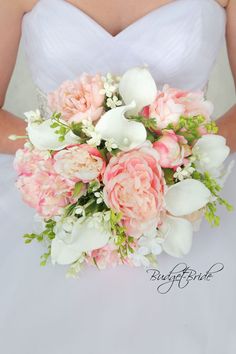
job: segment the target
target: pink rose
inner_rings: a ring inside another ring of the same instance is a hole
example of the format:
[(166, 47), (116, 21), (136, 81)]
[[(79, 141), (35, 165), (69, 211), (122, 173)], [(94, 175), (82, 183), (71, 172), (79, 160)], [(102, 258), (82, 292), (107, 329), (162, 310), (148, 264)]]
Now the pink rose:
[(180, 144), (180, 142), (177, 135), (176, 135), (174, 131), (170, 130), (165, 130), (167, 131), (163, 131), (163, 136), (157, 141), (153, 143), (153, 148), (159, 153), (160, 157), (160, 162), (161, 167), (166, 168), (174, 168), (179, 166), (183, 164), (185, 154), (185, 150), (184, 149)]
[(80, 122), (84, 119), (89, 119), (93, 121), (97, 120), (103, 114), (103, 109), (104, 95), (100, 93), (100, 92), (103, 87), (103, 83), (101, 79), (100, 75), (91, 76), (87, 74), (83, 74), (81, 77), (76, 80), (72, 81), (67, 81), (63, 82), (61, 86), (57, 90), (53, 92), (48, 95), (48, 104), (51, 110), (59, 112), (62, 114), (64, 120), (71, 122)]
[(164, 180), (161, 168), (159, 164), (159, 156), (155, 150), (149, 146), (143, 146), (141, 148), (127, 152), (123, 152), (112, 158), (106, 168), (103, 180), (104, 184), (104, 198), (107, 205), (115, 211), (122, 214), (122, 223), (125, 227), (128, 235), (138, 237), (159, 224), (160, 220), (160, 214), (163, 204), (164, 184)]
[(154, 102), (149, 106), (144, 107), (142, 114), (147, 118), (151, 117), (156, 119), (158, 130), (161, 130), (167, 127), (170, 123), (175, 124), (179, 121), (180, 116), (191, 117), (191, 116), (202, 115), (208, 120), (213, 111), (213, 106), (209, 101), (205, 100), (203, 92), (190, 92), (171, 88), (167, 85), (165, 85), (162, 91), (159, 91), (156, 98)]
[[(46, 218), (50, 218), (54, 216), (59, 215), (63, 212), (62, 208), (71, 203), (75, 202), (73, 195), (74, 183), (65, 180), (61, 177), (52, 173), (40, 171), (30, 176), (25, 176), (23, 175), (18, 178), (16, 185), (22, 194), (24, 201), (31, 207), (35, 209), (42, 216)], [(85, 192), (83, 190), (81, 193)]]
[(57, 173), (66, 179), (72, 180), (73, 182), (82, 181), (86, 183), (95, 179), (100, 179), (104, 172), (105, 168), (105, 162), (100, 153), (97, 149), (85, 144), (75, 145), (70, 146), (65, 149), (58, 152), (54, 154), (54, 168)]

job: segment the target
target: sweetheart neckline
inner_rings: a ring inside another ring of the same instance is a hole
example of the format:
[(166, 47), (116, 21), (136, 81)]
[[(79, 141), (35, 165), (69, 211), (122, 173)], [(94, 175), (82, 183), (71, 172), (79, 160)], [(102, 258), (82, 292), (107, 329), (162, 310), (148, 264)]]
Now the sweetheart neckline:
[(114, 39), (120, 36), (127, 31), (132, 27), (138, 24), (143, 21), (150, 16), (154, 14), (163, 8), (165, 8), (171, 5), (172, 5), (178, 1), (187, 1), (185, 0), (171, 0), (167, 2), (167, 3), (155, 8), (147, 13), (136, 20), (135, 20), (128, 25), (116, 34), (114, 35), (112, 34), (104, 27), (92, 17), (78, 7), (66, 0), (59, 0), (66, 4), (70, 7), (75, 8), (80, 14), (86, 18), (97, 27), (110, 37)]
[[(165, 4), (162, 5), (150, 11), (146, 14), (142, 16), (128, 25), (123, 29), (115, 35), (113, 35), (94, 19), (78, 7), (71, 3), (66, 0), (53, 0), (57, 2), (60, 1), (60, 3), (71, 9), (76, 11), (80, 16), (84, 18), (100, 31), (102, 34), (111, 39), (114, 40), (118, 39), (123, 36), (131, 30), (131, 29), (136, 27), (141, 24), (148, 19), (153, 16), (160, 13), (165, 10), (170, 8), (173, 6), (177, 5), (181, 2), (187, 1), (191, 1), (189, 0), (171, 0)], [(213, 3), (218, 7), (219, 7), (224, 11), (226, 10), (219, 4), (217, 0), (191, 0), (193, 1), (198, 1), (196, 2), (204, 1), (208, 1)], [(29, 14), (34, 11), (43, 0), (38, 0), (38, 1), (35, 6), (34, 6), (30, 12), (26, 13), (26, 15)]]

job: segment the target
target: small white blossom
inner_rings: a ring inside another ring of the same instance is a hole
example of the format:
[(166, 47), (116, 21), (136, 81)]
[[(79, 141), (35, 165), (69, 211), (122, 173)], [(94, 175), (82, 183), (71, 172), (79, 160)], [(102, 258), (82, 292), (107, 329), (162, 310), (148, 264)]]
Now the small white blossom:
[(75, 208), (74, 213), (76, 215), (80, 215), (85, 216), (85, 211), (83, 207), (82, 206), (78, 206), (80, 207)]
[(87, 142), (88, 145), (95, 146), (99, 146), (101, 143), (101, 135), (95, 132), (93, 132), (92, 134), (91, 132), (91, 137)]
[(94, 132), (94, 126), (91, 120), (84, 119), (82, 122), (83, 125), (82, 130), (86, 135), (90, 137), (92, 132)]
[(93, 181), (89, 183), (89, 188), (92, 189), (92, 192), (96, 192), (100, 187), (101, 185), (99, 181), (97, 180)]
[(103, 83), (104, 81), (103, 87), (104, 88), (100, 90), (100, 93), (105, 95), (108, 99), (107, 98), (106, 103), (107, 107), (111, 108), (115, 108), (122, 105), (122, 101), (117, 97), (117, 94), (119, 90), (119, 83), (120, 79), (118, 76), (114, 76), (110, 73), (106, 74), (108, 75), (102, 77)]
[(192, 167), (191, 164), (188, 164), (188, 165), (182, 168), (180, 167), (178, 167), (174, 175), (172, 176), (176, 179), (180, 181), (182, 181), (187, 178), (191, 178), (191, 176), (195, 170), (196, 169)]
[(147, 267), (150, 266), (150, 262), (148, 258), (146, 257), (147, 255), (145, 248), (139, 248), (137, 251), (129, 256), (131, 259), (134, 265), (138, 267), (141, 266)]
[(66, 278), (78, 278), (78, 274), (81, 270), (83, 266), (85, 259), (85, 254), (82, 254), (78, 260), (70, 266), (66, 274)]
[(108, 151), (111, 152), (113, 148), (114, 149), (117, 149), (118, 147), (114, 140), (115, 139), (110, 138), (112, 139), (108, 139), (105, 143), (105, 145)]
[(25, 112), (24, 114), (26, 118), (26, 121), (31, 123), (42, 122), (43, 118), (42, 120), (41, 114), (39, 109), (38, 109), (34, 111)]
[(95, 192), (94, 194), (97, 199), (96, 202), (97, 204), (101, 204), (102, 203), (104, 199), (103, 192)]
[(106, 102), (106, 105), (110, 108), (112, 109), (122, 105), (122, 101), (118, 99), (118, 98), (115, 94), (113, 97), (109, 97)]
[(161, 245), (162, 241), (161, 238), (158, 237), (158, 233), (156, 229), (151, 232), (147, 234), (145, 234), (139, 239), (138, 244), (146, 253), (147, 254), (159, 255), (162, 251), (162, 249)]
[(82, 130), (84, 134), (91, 138), (87, 141), (87, 145), (88, 144), (92, 146), (99, 146), (101, 142), (101, 135), (96, 132), (93, 123), (89, 120), (83, 120), (82, 122), (83, 126)]

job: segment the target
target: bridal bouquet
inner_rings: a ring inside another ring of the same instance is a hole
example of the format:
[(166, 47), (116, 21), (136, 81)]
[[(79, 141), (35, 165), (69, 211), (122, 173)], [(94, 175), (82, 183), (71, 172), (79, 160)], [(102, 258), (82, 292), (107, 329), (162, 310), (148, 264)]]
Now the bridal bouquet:
[(210, 119), (213, 109), (212, 104), (205, 100), (202, 92), (189, 92), (172, 88), (166, 85), (158, 91), (155, 82), (147, 68), (132, 68), (119, 77), (109, 73), (105, 76), (84, 74), (74, 81), (66, 81), (55, 91), (48, 95), (47, 106), (51, 113), (48, 117), (42, 117), (39, 110), (26, 113), (27, 123), (27, 141), (23, 149), (17, 151), (14, 163), (18, 175), (17, 186), (27, 204), (34, 208), (41, 219), (43, 226), (39, 233), (24, 234), (26, 244), (36, 240), (45, 244), (48, 250), (42, 257), (42, 266), (50, 259), (53, 264), (69, 265), (68, 275), (75, 276), (84, 264), (95, 264), (99, 269), (124, 263), (129, 265), (142, 266), (155, 265), (157, 257), (163, 251), (173, 257), (182, 257), (190, 251), (194, 231), (204, 215), (212, 225), (219, 225), (219, 218), (216, 214), (217, 204), (225, 206), (229, 210), (233, 209), (220, 195), (225, 178), (229, 171), (222, 166), (229, 153), (224, 137), (217, 135), (217, 125)]

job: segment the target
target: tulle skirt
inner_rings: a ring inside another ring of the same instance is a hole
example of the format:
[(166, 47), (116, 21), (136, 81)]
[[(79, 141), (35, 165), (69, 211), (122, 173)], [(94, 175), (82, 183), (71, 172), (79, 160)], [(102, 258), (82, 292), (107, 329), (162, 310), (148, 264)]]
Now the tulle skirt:
[[(224, 269), (208, 280), (194, 280), (182, 289), (175, 283), (167, 294), (161, 294), (156, 290), (161, 281), (150, 280), (150, 274), (144, 268), (129, 268), (125, 266), (99, 271), (94, 267), (85, 268), (78, 279), (65, 279), (65, 267), (49, 265), (43, 268), (39, 264), (39, 258), (43, 250), (40, 244), (24, 245), (22, 234), (33, 231), (34, 225), (34, 211), (24, 205), (14, 185), (16, 177), (12, 167), (13, 157), (1, 155), (0, 160), (0, 352), (6, 354), (67, 354), (72, 353), (95, 354), (136, 354), (153, 353), (198, 354), (202, 353), (213, 354), (234, 354), (236, 349), (236, 308), (235, 304), (236, 294), (236, 214), (220, 210), (221, 224), (220, 228), (212, 229), (205, 221), (194, 237), (193, 248), (188, 256), (181, 260), (172, 258), (164, 254), (159, 257), (159, 269), (162, 274), (167, 274), (176, 264), (183, 262), (198, 272), (204, 273), (214, 264), (219, 262), (224, 264)], [(230, 176), (224, 190), (224, 195), (236, 206), (235, 169)]]

